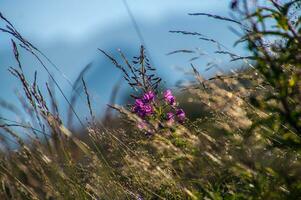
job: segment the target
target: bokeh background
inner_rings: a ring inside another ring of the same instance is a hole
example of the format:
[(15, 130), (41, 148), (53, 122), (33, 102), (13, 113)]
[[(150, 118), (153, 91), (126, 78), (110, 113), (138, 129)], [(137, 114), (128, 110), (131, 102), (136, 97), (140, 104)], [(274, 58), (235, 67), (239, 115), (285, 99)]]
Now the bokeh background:
[[(214, 54), (218, 47), (208, 42), (202, 41), (195, 37), (171, 33), (170, 30), (181, 30), (202, 33), (221, 42), (235, 53), (243, 54), (245, 48), (241, 47), (233, 48), (233, 43), (239, 38), (229, 30), (229, 24), (205, 17), (189, 16), (188, 13), (203, 12), (228, 16), (229, 6), (229, 0), (191, 0), (187, 1), (171, 0), (136, 1), (132, 0), (91, 0), (87, 1), (73, 0), (58, 0), (40, 1), (36, 0), (16, 1), (4, 1), (0, 2), (0, 11), (12, 22), (22, 35), (36, 46), (58, 66), (59, 71), (50, 65), (47, 66), (62, 88), (68, 98), (72, 94), (72, 88), (66, 79), (73, 83), (84, 68), (90, 63), (90, 67), (84, 76), (93, 100), (93, 106), (100, 116), (107, 105), (113, 87), (120, 80), (121, 74), (96, 48), (100, 48), (118, 57), (117, 49), (121, 49), (129, 58), (138, 54), (141, 43), (145, 45), (151, 61), (165, 81), (165, 85), (172, 88), (178, 81), (192, 78), (184, 72), (190, 70), (190, 63), (194, 64), (205, 78), (217, 73), (218, 68), (206, 69), (206, 64), (212, 62), (216, 63), (221, 71), (228, 71), (232, 68), (242, 66), (234, 63), (224, 62), (228, 57)], [(0, 98), (8, 102), (19, 105), (15, 92), (20, 86), (17, 80), (7, 70), (9, 66), (16, 66), (13, 56), (10, 39), (6, 33), (0, 33)], [(38, 82), (43, 85), (49, 79), (47, 73), (29, 53), (21, 50), (21, 60), (27, 76), (32, 80), (34, 71), (38, 71)], [(203, 56), (198, 59), (191, 61), (189, 60), (196, 55), (186, 54), (166, 55), (170, 52), (181, 49), (187, 49), (194, 50)], [(127, 91), (125, 84), (121, 81), (121, 88), (118, 94), (118, 102), (121, 103)], [(66, 103), (58, 92), (57, 97), (60, 103), (61, 112), (66, 115)], [(76, 110), (80, 113), (80, 117), (85, 117), (84, 107), (82, 102), (78, 102)], [(13, 117), (8, 111), (1, 109), (0, 114)]]

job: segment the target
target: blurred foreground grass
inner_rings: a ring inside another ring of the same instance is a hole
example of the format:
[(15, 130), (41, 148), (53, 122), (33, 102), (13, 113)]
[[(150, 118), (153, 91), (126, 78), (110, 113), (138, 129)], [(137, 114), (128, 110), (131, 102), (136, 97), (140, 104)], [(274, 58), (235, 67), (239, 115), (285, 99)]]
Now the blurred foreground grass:
[[(8, 23), (6, 32), (12, 35), (20, 45), (12, 41), (17, 68), (10, 68), (10, 72), (19, 80), (24, 92), (24, 97), (20, 97), (21, 102), (31, 121), (8, 121), (3, 118), (1, 124), (0, 180), (1, 184), (0, 199), (159, 199), (301, 199), (301, 163), (300, 159), (301, 135), (300, 129), (301, 103), (301, 87), (300, 74), (301, 53), (300, 16), (293, 13), (299, 9), (299, 1), (281, 4), (276, 1), (270, 1), (269, 7), (258, 5), (249, 10), (247, 1), (232, 1), (232, 9), (245, 9), (239, 12), (243, 22), (236, 21), (244, 34), (241, 40), (247, 43), (251, 54), (248, 58), (231, 55), (233, 59), (241, 59), (252, 67), (234, 73), (219, 75), (208, 80), (202, 78), (194, 66), (191, 73), (195, 76), (195, 80), (179, 87), (176, 98), (187, 114), (188, 120), (183, 124), (176, 124), (168, 128), (156, 127), (154, 134), (149, 136), (135, 125), (139, 117), (120, 106), (120, 115), (114, 115), (101, 120), (95, 118), (91, 105), (88, 89), (83, 81), (90, 117), (82, 130), (69, 130), (61, 120), (52, 88), (46, 85), (47, 93), (43, 95), (35, 78), (31, 83), (23, 72), (19, 57), (19, 48), (23, 48), (38, 56), (39, 51), (21, 36), (1, 14), (2, 19)], [(196, 12), (194, 15), (205, 15), (221, 20), (229, 21), (229, 19)], [(272, 20), (275, 26), (268, 27), (264, 26), (267, 20)], [(268, 43), (271, 35), (277, 38)], [(17, 148), (11, 149), (12, 142)], [(26, 140), (22, 139), (22, 135), (26, 135)]]

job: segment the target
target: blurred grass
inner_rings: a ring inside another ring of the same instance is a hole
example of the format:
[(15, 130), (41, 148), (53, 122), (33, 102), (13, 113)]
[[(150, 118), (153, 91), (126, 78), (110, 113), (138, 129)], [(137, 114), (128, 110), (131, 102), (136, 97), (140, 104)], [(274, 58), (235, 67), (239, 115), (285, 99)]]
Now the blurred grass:
[[(82, 79), (90, 115), (82, 129), (74, 130), (65, 126), (60, 117), (52, 89), (47, 85), (47, 94), (42, 94), (42, 86), (37, 83), (35, 78), (31, 83), (23, 71), (19, 56), (19, 48), (24, 48), (36, 55), (36, 49), (18, 34), (12, 26), (9, 30), (22, 45), (18, 46), (13, 40), (13, 49), (17, 64), (17, 68), (10, 68), (10, 72), (19, 80), (24, 93), (21, 102), (30, 119), (16, 122), (2, 118), (1, 125), (0, 179), (1, 183), (0, 199), (155, 199), (301, 199), (300, 122), (300, 52), (300, 27), (297, 22), (292, 26), (286, 8), (295, 4), (280, 5), (272, 0), (270, 10), (263, 7), (256, 7), (253, 14), (244, 13), (250, 29), (242, 28), (246, 32), (245, 39), (248, 43), (255, 67), (213, 77), (208, 80), (201, 77), (196, 68), (192, 66), (192, 74), (196, 78), (187, 84), (179, 86), (176, 98), (187, 114), (188, 120), (183, 124), (177, 124), (168, 128), (156, 128), (156, 133), (149, 137), (133, 123), (139, 121), (136, 115), (130, 112), (126, 108), (118, 107), (121, 115), (112, 115), (99, 121), (93, 114), (88, 88)], [(285, 44), (271, 43), (268, 51), (262, 43), (263, 36), (269, 37), (271, 32), (257, 28), (262, 22), (264, 16), (276, 20), (278, 35)], [(225, 18), (215, 17), (219, 20), (230, 21)], [(270, 16), (265, 16), (266, 12), (271, 12)], [(236, 57), (232, 59), (247, 59), (240, 57)]]

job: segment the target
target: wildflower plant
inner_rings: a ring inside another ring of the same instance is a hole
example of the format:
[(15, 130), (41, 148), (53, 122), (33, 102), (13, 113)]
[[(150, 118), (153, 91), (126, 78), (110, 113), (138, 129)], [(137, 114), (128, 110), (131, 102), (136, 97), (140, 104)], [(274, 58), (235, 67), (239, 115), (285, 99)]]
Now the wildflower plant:
[(107, 56), (113, 63), (113, 64), (123, 72), (123, 77), (134, 91), (135, 92), (131, 95), (134, 99), (134, 103), (129, 105), (128, 106), (128, 110), (139, 118), (137, 128), (146, 130), (150, 133), (152, 133), (158, 128), (164, 128), (171, 127), (177, 124), (184, 124), (186, 117), (186, 115), (183, 109), (179, 108), (178, 104), (174, 95), (170, 89), (164, 90), (161, 89), (160, 84), (162, 79), (155, 74), (156, 69), (151, 66), (148, 59), (145, 54), (145, 49), (142, 45), (140, 49), (140, 54), (138, 57), (134, 57), (132, 64), (127, 60), (124, 54), (120, 50), (119, 52), (124, 61), (126, 66), (123, 66), (117, 62), (114, 58), (102, 50), (98, 49)]
[[(40, 83), (36, 72), (32, 81), (24, 74), (20, 50), (27, 50), (37, 58), (48, 72), (48, 68), (39, 56), (48, 59), (25, 40), (6, 18), (0, 14), (0, 20), (8, 25), (0, 29), (13, 37), (12, 45), (17, 67), (9, 68), (10, 73), (17, 77), (23, 92), (20, 96), (20, 102), (27, 114), (25, 118), (8, 103), (0, 101), (0, 107), (14, 112), (20, 120), (16, 121), (0, 116), (0, 199), (145, 199), (277, 199), (301, 199), (300, 112), (300, 85), (301, 41), (300, 14), (294, 10), (300, 8), (301, 0), (295, 0), (288, 4), (271, 0), (269, 5), (257, 5), (249, 9), (247, 3), (257, 1), (232, 1), (231, 8), (238, 12), (239, 20), (203, 13), (190, 14), (194, 16), (205, 16), (238, 24), (244, 36), (240, 41), (245, 41), (249, 48), (251, 56), (244, 57), (231, 53), (224, 45), (197, 32), (171, 31), (187, 35), (201, 36), (200, 40), (218, 44), (218, 53), (229, 54), (232, 60), (243, 60), (251, 68), (234, 71), (230, 74), (219, 74), (208, 79), (201, 76), (196, 67), (192, 66), (194, 80), (184, 85), (181, 93), (176, 98), (171, 89), (163, 89), (160, 79), (156, 74), (145, 55), (145, 50), (141, 46), (140, 55), (130, 62), (119, 52), (125, 63), (121, 65), (112, 57), (100, 49), (123, 73), (124, 78), (133, 90), (132, 94), (133, 100), (126, 108), (111, 105), (134, 122), (137, 128), (153, 135), (150, 139), (136, 131), (126, 123), (120, 123), (120, 117), (97, 120), (92, 109), (89, 93), (81, 73), (74, 83), (76, 89), (82, 80), (83, 91), (86, 97), (86, 104), (91, 116), (80, 130), (72, 130), (72, 126), (66, 126), (55, 97), (55, 89), (63, 92), (53, 78), (53, 85), (46, 83), (46, 89)], [(265, 31), (259, 27), (264, 24), (274, 23), (274, 31), (267, 25)], [(71, 97), (70, 110), (77, 116), (74, 102)], [(189, 123), (178, 101), (191, 116)], [(276, 39), (266, 43), (273, 34)], [(10, 144), (14, 144), (18, 147), (12, 150)], [(295, 13), (294, 21), (288, 19)], [(107, 120), (114, 123), (106, 124)], [(177, 52), (191, 52), (187, 50)]]

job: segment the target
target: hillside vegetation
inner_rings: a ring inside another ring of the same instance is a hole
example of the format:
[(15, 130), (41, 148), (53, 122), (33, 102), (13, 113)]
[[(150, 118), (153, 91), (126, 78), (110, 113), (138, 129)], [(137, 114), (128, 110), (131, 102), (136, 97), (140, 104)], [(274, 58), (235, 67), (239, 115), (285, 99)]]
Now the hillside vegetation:
[[(28, 118), (16, 121), (1, 117), (0, 122), (1, 147), (0, 156), (0, 199), (28, 200), (37, 199), (141, 199), (210, 199), (214, 200), (229, 199), (301, 199), (301, 31), (300, 0), (282, 2), (274, 0), (250, 6), (250, 1), (240, 1), (232, 0), (231, 5), (232, 18), (203, 13), (189, 13), (193, 17), (207, 17), (233, 24), (237, 33), (242, 37), (236, 43), (247, 46), (250, 56), (244, 57), (230, 52), (216, 40), (195, 32), (172, 31), (182, 37), (198, 37), (202, 40), (216, 44), (219, 48), (216, 54), (228, 54), (233, 62), (239, 60), (246, 66), (242, 69), (226, 74), (219, 74), (208, 79), (203, 78), (194, 65), (189, 66), (193, 80), (179, 85), (176, 90), (165, 89), (160, 77), (156, 76), (156, 69), (150, 65), (145, 48), (141, 46), (139, 55), (132, 60), (127, 58), (125, 53), (119, 52), (124, 62), (120, 63), (107, 52), (99, 49), (100, 53), (113, 62), (112, 67), (116, 67), (123, 72), (124, 79), (132, 90), (130, 105), (109, 105), (109, 109), (101, 120), (95, 116), (88, 86), (83, 78), (79, 78), (75, 84), (82, 84), (84, 89), (82, 93), (76, 90), (74, 95), (85, 99), (86, 103), (80, 106), (86, 107), (90, 115), (84, 120), (79, 118), (72, 104), (50, 73), (50, 83), (37, 83), (37, 73), (29, 78), (23, 72), (24, 67), (20, 61), (21, 49), (30, 52), (44, 68), (49, 72), (44, 62), (50, 62), (44, 54), (22, 36), (1, 13), (0, 18), (6, 25), (1, 31), (12, 36), (12, 48), (17, 65), (8, 69), (17, 80), (23, 93), (18, 97)], [(67, 126), (59, 113), (55, 93), (62, 95), (69, 104), (70, 112), (82, 127), (79, 131)], [(2, 106), (14, 112), (14, 107), (3, 103)]]

